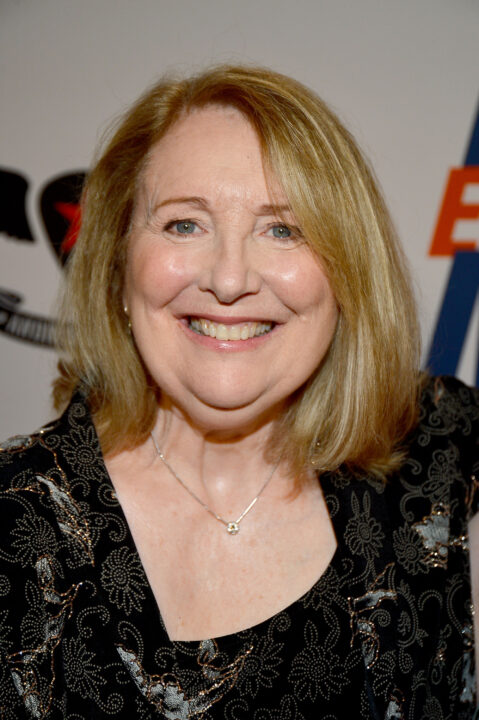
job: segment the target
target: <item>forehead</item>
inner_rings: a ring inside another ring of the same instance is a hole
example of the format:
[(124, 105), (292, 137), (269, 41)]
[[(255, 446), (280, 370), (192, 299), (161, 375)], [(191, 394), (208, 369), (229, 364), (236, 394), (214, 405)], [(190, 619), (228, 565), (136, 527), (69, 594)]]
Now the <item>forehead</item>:
[(261, 145), (257, 132), (246, 117), (235, 108), (224, 106), (209, 106), (201, 109), (195, 109), (179, 119), (158, 143), (151, 150), (143, 175), (143, 187), (148, 191), (161, 192), (176, 189), (188, 194), (201, 192), (202, 185), (219, 188), (236, 184), (248, 184), (256, 193), (260, 187), (269, 194), (274, 189), (274, 195), (281, 195), (277, 181), (269, 175), (266, 181)]

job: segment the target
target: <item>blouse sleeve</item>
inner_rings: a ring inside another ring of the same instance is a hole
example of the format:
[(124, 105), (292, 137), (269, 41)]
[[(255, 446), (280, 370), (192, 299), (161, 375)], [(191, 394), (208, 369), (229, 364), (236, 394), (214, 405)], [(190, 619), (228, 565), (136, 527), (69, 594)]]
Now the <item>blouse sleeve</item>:
[(447, 476), (443, 479), (450, 484), (452, 499), (456, 498), (455, 510), (459, 523), (468, 522), (479, 510), (479, 389), (467, 386), (456, 378), (444, 376), (431, 379), (425, 388), (420, 425), (421, 436), (419, 445), (443, 447), (443, 451), (455, 458), (454, 463), (456, 470), (444, 468), (441, 472), (446, 472)]
[(466, 482), (468, 483), (467, 500), (467, 519), (469, 519), (479, 511), (479, 388), (468, 388), (463, 385), (461, 389), (464, 400), (464, 405), (465, 421), (463, 427), (463, 450), (465, 457), (470, 469), (466, 477)]

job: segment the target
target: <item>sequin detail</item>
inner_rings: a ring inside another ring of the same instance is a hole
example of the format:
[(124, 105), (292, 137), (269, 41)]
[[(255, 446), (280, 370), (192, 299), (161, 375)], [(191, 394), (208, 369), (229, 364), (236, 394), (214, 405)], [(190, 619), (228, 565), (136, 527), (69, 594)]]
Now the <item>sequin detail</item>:
[(422, 540), (424, 547), (427, 551), (425, 562), (435, 567), (447, 567), (449, 536), (449, 524), (450, 512), (449, 507), (439, 504), (433, 506), (430, 514), (418, 522), (414, 523), (412, 527), (416, 530)]
[(394, 601), (398, 598), (394, 585), (394, 566), (391, 562), (374, 580), (364, 595), (356, 598), (348, 598), (352, 636), (351, 643), (357, 635), (360, 639), (366, 666), (369, 669), (373, 667), (379, 657), (380, 647), (379, 636), (374, 618), (372, 614), (385, 600)]
[(163, 676), (151, 675), (146, 672), (135, 653), (121, 645), (117, 645), (117, 651), (142, 695), (150, 702), (169, 720), (186, 720), (201, 715), (210, 707), (221, 699), (235, 684), (247, 656), (252, 651), (251, 647), (236, 657), (234, 661), (227, 665), (219, 667), (214, 665), (214, 660), (218, 658), (219, 653), (216, 643), (212, 640), (205, 640), (199, 644), (197, 660), (203, 680), (207, 682), (207, 687), (199, 691), (195, 697), (188, 697), (182, 688), (177, 678), (171, 673)]
[[(44, 598), (47, 607), (51, 608), (44, 621), (43, 642), (37, 647), (26, 649), (7, 655), (7, 659), (14, 684), (32, 718), (39, 719), (43, 718), (50, 709), (55, 681), (54, 653), (61, 640), (66, 620), (70, 617), (73, 611), (73, 604), (82, 583), (70, 587), (64, 592), (59, 591), (55, 586), (55, 574), (53, 570), (51, 558), (46, 557), (40, 557), (36, 564), (38, 586)], [(50, 679), (45, 686), (45, 677)]]

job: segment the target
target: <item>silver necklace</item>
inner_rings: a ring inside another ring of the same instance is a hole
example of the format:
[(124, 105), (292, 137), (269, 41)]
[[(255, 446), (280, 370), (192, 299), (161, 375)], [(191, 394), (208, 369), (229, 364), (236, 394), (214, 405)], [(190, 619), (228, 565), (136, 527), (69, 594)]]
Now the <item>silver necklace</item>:
[(219, 515), (198, 497), (186, 484), (178, 475), (168, 462), (160, 449), (152, 432), (150, 434), (158, 456), (173, 476), (188, 493), (211, 515), (225, 526), (227, 532), (231, 535), (235, 535), (239, 533), (241, 522), (244, 518), (252, 509), (267, 486), (272, 478), (274, 473), (278, 466), (279, 462), (275, 465), (258, 493), (235, 521), (228, 521)]

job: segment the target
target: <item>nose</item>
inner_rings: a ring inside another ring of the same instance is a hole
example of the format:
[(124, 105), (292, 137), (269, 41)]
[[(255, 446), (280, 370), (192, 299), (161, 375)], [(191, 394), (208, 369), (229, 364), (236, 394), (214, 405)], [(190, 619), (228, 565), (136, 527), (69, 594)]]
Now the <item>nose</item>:
[(254, 251), (251, 247), (247, 237), (243, 238), (229, 235), (228, 237), (223, 236), (216, 239), (214, 251), (211, 252), (207, 265), (201, 274), (199, 281), (200, 290), (213, 293), (218, 301), (223, 304), (232, 304), (241, 297), (245, 295), (258, 293), (261, 286), (261, 274), (254, 261)]

